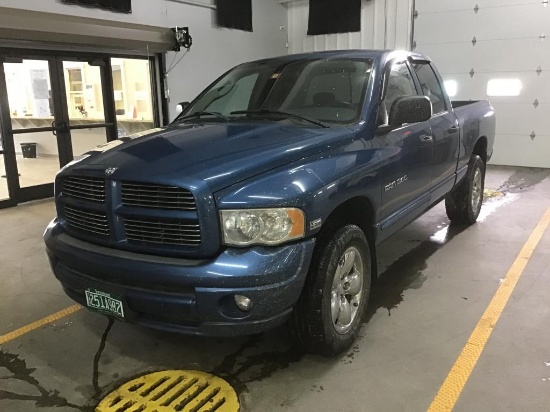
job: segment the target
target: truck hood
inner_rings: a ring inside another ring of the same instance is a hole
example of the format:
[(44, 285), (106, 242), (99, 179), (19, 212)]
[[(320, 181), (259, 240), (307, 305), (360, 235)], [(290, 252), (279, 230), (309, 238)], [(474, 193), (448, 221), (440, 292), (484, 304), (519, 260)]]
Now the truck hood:
[(117, 141), (106, 144), (91, 152), (89, 156), (73, 166), (74, 169), (101, 168), (116, 170), (114, 178), (118, 179), (140, 181), (151, 181), (167, 184), (178, 184), (178, 182), (206, 182), (212, 193), (264, 172), (349, 142), (353, 139), (353, 132), (347, 128), (307, 128), (271, 122), (267, 123), (194, 124), (178, 125), (139, 134), (123, 142)]

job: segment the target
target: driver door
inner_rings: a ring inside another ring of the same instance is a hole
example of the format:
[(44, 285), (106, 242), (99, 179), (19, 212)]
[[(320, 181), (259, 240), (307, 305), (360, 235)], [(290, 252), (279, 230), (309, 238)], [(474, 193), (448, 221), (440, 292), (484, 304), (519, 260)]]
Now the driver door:
[(433, 145), (432, 130), (428, 121), (392, 128), (387, 125), (389, 113), (395, 100), (399, 97), (419, 94), (412, 76), (408, 61), (393, 62), (388, 65), (387, 82), (379, 110), (378, 117), (379, 128), (373, 142), (379, 153), (381, 160), (381, 167), (380, 171), (382, 204), (380, 216), (381, 224), (381, 237), (386, 238), (416, 218), (428, 208), (430, 196), (431, 168), (433, 153)]

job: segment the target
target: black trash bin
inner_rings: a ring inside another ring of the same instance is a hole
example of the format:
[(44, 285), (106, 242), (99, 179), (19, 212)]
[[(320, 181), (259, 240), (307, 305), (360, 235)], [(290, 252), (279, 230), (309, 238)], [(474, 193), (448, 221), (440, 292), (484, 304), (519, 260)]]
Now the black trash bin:
[(36, 158), (36, 148), (37, 144), (35, 143), (21, 143), (21, 147), (23, 156), (25, 158)]

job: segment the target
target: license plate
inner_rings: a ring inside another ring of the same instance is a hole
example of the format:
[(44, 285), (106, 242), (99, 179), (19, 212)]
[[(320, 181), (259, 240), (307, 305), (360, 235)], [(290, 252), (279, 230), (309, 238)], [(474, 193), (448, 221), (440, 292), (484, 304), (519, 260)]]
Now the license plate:
[(87, 289), (85, 292), (87, 304), (88, 307), (95, 311), (103, 314), (116, 316), (120, 318), (124, 318), (124, 313), (123, 304), (121, 298), (117, 296), (94, 289)]

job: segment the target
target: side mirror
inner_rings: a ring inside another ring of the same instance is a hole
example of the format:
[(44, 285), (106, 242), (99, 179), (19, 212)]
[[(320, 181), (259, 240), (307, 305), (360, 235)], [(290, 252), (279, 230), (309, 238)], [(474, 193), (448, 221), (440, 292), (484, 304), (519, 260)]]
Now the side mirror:
[(191, 103), (187, 102), (180, 102), (176, 107), (176, 113), (179, 114), (183, 112), (189, 105)]
[(399, 126), (406, 123), (416, 123), (429, 120), (432, 116), (432, 104), (428, 97), (422, 96), (404, 96), (396, 99), (393, 104), (390, 111), (388, 124), (394, 126)]

